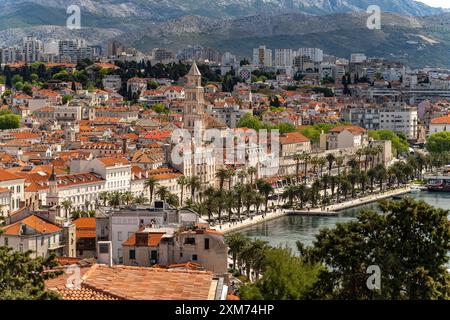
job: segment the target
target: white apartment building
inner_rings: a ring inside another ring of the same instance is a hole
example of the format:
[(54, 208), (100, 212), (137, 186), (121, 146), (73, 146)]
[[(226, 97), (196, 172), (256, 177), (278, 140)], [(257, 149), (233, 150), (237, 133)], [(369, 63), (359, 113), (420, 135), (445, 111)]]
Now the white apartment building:
[(408, 139), (413, 139), (417, 138), (418, 113), (416, 107), (402, 106), (395, 105), (395, 106), (381, 108), (379, 113), (380, 121), (380, 129), (389, 129), (396, 132), (403, 132)]
[(265, 46), (261, 46), (253, 49), (253, 65), (256, 67), (271, 67), (273, 58), (272, 57), (272, 49), (265, 48), (267, 47)]
[(99, 158), (84, 160), (79, 159), (70, 161), (70, 173), (78, 173), (93, 172), (99, 174), (105, 181), (105, 191), (110, 192), (125, 192), (130, 191), (131, 173), (131, 165), (129, 161), (124, 158), (105, 157), (103, 158)]
[(25, 37), (23, 40), (22, 47), (23, 53), (23, 57), (26, 62), (34, 62), (38, 60), (40, 53), (42, 53), (44, 48), (43, 45), (42, 41), (41, 41), (34, 37)]
[[(20, 202), (24, 200), (24, 185), (25, 179), (21, 177), (11, 173), (5, 170), (0, 170), (0, 191), (6, 192), (5, 188), (6, 189), (10, 190), (9, 195), (9, 203), (6, 203), (6, 205), (0, 209), (0, 214), (1, 212), (4, 217), (4, 213), (12, 213), (20, 208)], [(7, 195), (4, 194), (0, 196), (4, 204), (6, 200)]]
[(114, 264), (123, 263), (123, 243), (135, 233), (144, 227), (148, 227), (166, 232), (172, 231), (180, 226), (191, 226), (199, 223), (199, 217), (197, 213), (188, 209), (183, 209), (179, 210), (164, 208), (146, 208), (112, 210), (107, 212), (99, 212), (97, 219), (97, 238), (106, 239), (112, 241), (112, 256)]
[(366, 55), (361, 53), (353, 53), (355, 54), (351, 54), (350, 61), (352, 63), (361, 63), (366, 61), (367, 59)]
[(291, 67), (293, 66), (293, 62), (295, 55), (293, 50), (291, 49), (275, 49), (274, 52), (275, 53), (274, 64), (275, 67)]
[(308, 57), (315, 63), (321, 63), (323, 60), (323, 50), (322, 50), (318, 48), (299, 48), (298, 52), (297, 50), (297, 55), (300, 56), (304, 56)]

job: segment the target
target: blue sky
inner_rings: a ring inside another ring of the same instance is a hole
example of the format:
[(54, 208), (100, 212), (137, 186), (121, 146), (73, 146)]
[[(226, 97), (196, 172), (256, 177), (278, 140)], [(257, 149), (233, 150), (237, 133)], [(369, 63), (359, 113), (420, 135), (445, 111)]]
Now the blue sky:
[(425, 3), (430, 6), (437, 7), (450, 8), (450, 0), (415, 0), (417, 1)]

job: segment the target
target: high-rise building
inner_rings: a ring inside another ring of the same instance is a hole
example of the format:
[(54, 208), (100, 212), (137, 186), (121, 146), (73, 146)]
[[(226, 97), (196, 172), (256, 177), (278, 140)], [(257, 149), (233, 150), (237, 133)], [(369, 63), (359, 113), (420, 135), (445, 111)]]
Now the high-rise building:
[(125, 50), (125, 46), (123, 45), (119, 42), (115, 40), (113, 40), (108, 42), (107, 55), (110, 56), (116, 56), (116, 57), (122, 54)]
[(22, 44), (23, 56), (24, 61), (29, 62), (33, 62), (38, 61), (39, 57), (39, 54), (43, 52), (43, 42), (34, 37), (30, 37), (25, 37)]
[(16, 47), (10, 47), (0, 48), (0, 63), (5, 64), (11, 64), (22, 60), (22, 51), (20, 47), (14, 46)]
[(294, 51), (291, 49), (275, 49), (275, 53), (274, 66), (279, 67), (290, 67), (293, 65), (294, 55)]
[(253, 65), (256, 67), (271, 67), (272, 65), (272, 49), (265, 48), (267, 47), (265, 46), (261, 46), (253, 49)]
[(93, 59), (93, 51), (92, 47), (88, 46), (84, 39), (70, 39), (68, 40), (63, 40), (59, 41), (59, 52), (62, 61), (66, 61), (76, 63), (80, 60), (85, 59)]
[(350, 61), (352, 63), (361, 63), (366, 61), (367, 59), (366, 55), (361, 53), (354, 53), (356, 54), (351, 54), (351, 58)]
[(300, 48), (297, 53), (297, 55), (301, 56), (305, 56), (310, 58), (314, 63), (319, 63), (323, 62), (323, 52), (321, 49), (317, 48)]

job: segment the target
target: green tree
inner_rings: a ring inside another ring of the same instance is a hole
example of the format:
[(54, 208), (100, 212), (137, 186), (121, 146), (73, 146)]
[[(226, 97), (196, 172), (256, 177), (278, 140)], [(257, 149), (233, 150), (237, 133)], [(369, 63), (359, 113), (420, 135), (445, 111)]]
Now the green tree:
[(60, 264), (55, 259), (55, 255), (51, 255), (47, 258), (40, 257), (36, 258), (31, 258), (32, 251), (22, 253), (5, 246), (0, 246), (0, 300), (51, 300), (60, 299), (59, 295), (54, 292), (45, 289), (45, 280), (55, 278), (63, 273), (53, 269)]
[(319, 264), (310, 264), (305, 262), (300, 258), (293, 255), (289, 249), (283, 248), (270, 248), (265, 254), (263, 265), (264, 272), (262, 277), (255, 282), (245, 285), (240, 288), (241, 296), (242, 300), (252, 300), (256, 299), (263, 300), (298, 300), (307, 298), (309, 292), (317, 280), (319, 274), (322, 269)]
[(443, 132), (435, 133), (430, 136), (427, 140), (426, 147), (429, 152), (437, 154), (450, 152), (450, 132), (446, 131)]
[[(450, 248), (450, 228), (447, 218), (448, 211), (435, 208), (421, 201), (406, 198), (401, 201), (380, 201), (381, 214), (370, 211), (361, 211), (356, 221), (338, 224), (335, 229), (320, 230), (313, 248), (304, 250), (302, 254), (308, 257), (311, 261), (322, 262), (326, 268), (320, 273), (319, 279), (311, 291), (312, 298), (333, 299), (448, 299), (450, 295), (450, 280), (446, 265)], [(368, 278), (367, 267), (377, 264), (381, 271), (381, 289), (369, 290), (366, 283)]]

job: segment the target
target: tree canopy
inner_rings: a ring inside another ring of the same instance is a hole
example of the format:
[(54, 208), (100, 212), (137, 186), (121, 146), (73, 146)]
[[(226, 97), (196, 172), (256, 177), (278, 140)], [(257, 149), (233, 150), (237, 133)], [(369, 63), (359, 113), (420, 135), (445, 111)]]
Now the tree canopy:
[(36, 258), (31, 258), (31, 250), (23, 253), (15, 251), (11, 248), (4, 246), (0, 246), (0, 300), (41, 300), (58, 299), (59, 297), (56, 293), (46, 290), (44, 281), (55, 277), (61, 274), (61, 271), (49, 271), (58, 265), (54, 255), (47, 258), (40, 257)]
[(404, 136), (393, 131), (388, 129), (384, 129), (380, 130), (370, 130), (369, 132), (369, 136), (373, 138), (375, 140), (390, 140), (392, 144), (392, 152), (397, 153), (401, 153), (408, 152), (409, 148), (409, 146), (408, 142)]
[[(450, 228), (447, 217), (448, 211), (435, 208), (421, 201), (406, 198), (400, 201), (380, 201), (381, 214), (371, 211), (362, 211), (356, 221), (340, 224), (334, 229), (320, 231), (313, 248), (305, 249), (299, 245), (302, 254), (313, 261), (322, 262), (326, 268), (320, 273), (319, 278), (311, 292), (313, 298), (332, 299), (448, 299), (450, 295), (450, 280), (446, 265), (450, 248)], [(381, 272), (381, 289), (369, 290), (367, 284), (368, 277), (367, 268), (374, 265), (379, 267)]]
[(429, 152), (434, 153), (439, 153), (450, 152), (450, 132), (444, 131), (446, 132), (440, 132), (432, 134), (427, 140), (426, 147)]

